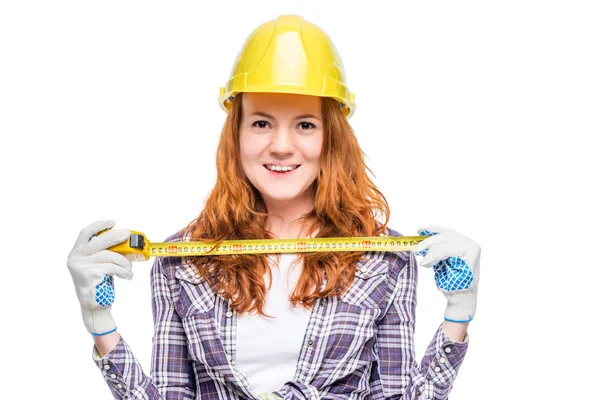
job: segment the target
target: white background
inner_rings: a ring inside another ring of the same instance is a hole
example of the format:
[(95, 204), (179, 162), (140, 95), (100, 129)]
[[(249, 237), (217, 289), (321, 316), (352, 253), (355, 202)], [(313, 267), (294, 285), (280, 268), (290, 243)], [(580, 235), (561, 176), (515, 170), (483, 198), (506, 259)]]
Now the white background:
[[(118, 226), (142, 231), (153, 241), (161, 241), (197, 216), (215, 180), (215, 148), (225, 116), (215, 100), (247, 35), (258, 25), (285, 13), (299, 14), (323, 28), (335, 42), (345, 65), (349, 88), (356, 93), (357, 111), (350, 121), (392, 211), (391, 227), (406, 235), (416, 235), (417, 228), (430, 224), (451, 227), (480, 243), (482, 250), (478, 310), (469, 330), (471, 342), (450, 399), (558, 398), (594, 395), (598, 370), (597, 320), (599, 270), (598, 147), (600, 99), (600, 8), (591, 1), (434, 1), (406, 3), (320, 1), (176, 2), (5, 1), (0, 7), (0, 112), (2, 195), (1, 362), (2, 389), (16, 398), (112, 398), (92, 358), (92, 340), (81, 320), (78, 302), (65, 261), (81, 228), (98, 219), (115, 219)], [(148, 262), (135, 263), (133, 281), (116, 280), (116, 301), (112, 311), (120, 331), (148, 374), (153, 333)], [(420, 269), (416, 345), (419, 360), (442, 319), (446, 298), (436, 290), (431, 269)]]

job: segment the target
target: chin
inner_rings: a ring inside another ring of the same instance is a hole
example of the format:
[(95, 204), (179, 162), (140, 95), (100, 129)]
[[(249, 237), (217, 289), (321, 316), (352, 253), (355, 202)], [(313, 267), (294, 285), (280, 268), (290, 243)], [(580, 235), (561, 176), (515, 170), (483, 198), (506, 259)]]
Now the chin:
[(293, 200), (300, 197), (299, 193), (292, 195), (281, 195), (281, 193), (275, 194), (271, 194), (267, 193), (265, 197), (272, 201), (288, 201)]

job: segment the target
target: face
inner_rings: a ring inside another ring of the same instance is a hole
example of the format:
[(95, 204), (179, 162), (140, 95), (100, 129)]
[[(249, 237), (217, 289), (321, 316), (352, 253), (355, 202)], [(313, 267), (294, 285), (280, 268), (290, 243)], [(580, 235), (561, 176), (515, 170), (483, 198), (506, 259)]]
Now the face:
[(319, 160), (323, 139), (323, 127), (320, 97), (291, 94), (267, 93), (244, 93), (242, 97), (243, 113), (240, 130), (240, 154), (242, 167), (250, 182), (259, 190), (268, 209), (288, 204), (292, 201), (296, 203), (313, 204), (313, 195), (311, 186), (317, 177), (319, 169)]

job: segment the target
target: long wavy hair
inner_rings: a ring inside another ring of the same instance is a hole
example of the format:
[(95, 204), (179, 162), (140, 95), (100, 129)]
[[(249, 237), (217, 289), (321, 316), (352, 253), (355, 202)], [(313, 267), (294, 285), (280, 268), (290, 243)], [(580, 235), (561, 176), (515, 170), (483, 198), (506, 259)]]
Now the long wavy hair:
[[(367, 171), (374, 175), (367, 165), (353, 130), (334, 99), (321, 97), (321, 103), (324, 133), (318, 176), (311, 187), (314, 194), (314, 209), (299, 218), (303, 227), (314, 237), (378, 236), (384, 232), (390, 217), (389, 206), (386, 199), (369, 177)], [(235, 97), (222, 129), (216, 155), (217, 181), (206, 200), (205, 207), (197, 218), (190, 222), (182, 231), (189, 236), (189, 241), (208, 241), (218, 245), (222, 240), (243, 239), (276, 239), (274, 235), (265, 229), (268, 213), (260, 193), (247, 178), (242, 168), (239, 153), (240, 126), (243, 114), (241, 93)], [(231, 308), (240, 313), (255, 312), (266, 316), (264, 309), (268, 288), (264, 276), (272, 277), (267, 254), (239, 254), (196, 257), (190, 258), (190, 263), (211, 286), (216, 293), (229, 300)], [(365, 252), (319, 252), (298, 254), (302, 269), (298, 282), (290, 298), (291, 303), (310, 309), (319, 298), (342, 294), (354, 280), (356, 263), (362, 259)], [(380, 214), (385, 218), (383, 224), (376, 219)]]

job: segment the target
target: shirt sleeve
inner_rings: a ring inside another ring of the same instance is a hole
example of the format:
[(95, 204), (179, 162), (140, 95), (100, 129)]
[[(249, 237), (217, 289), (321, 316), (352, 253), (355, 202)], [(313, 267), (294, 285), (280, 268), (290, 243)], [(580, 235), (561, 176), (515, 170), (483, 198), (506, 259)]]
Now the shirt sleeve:
[(396, 280), (392, 279), (389, 284), (393, 285), (389, 310), (378, 325), (377, 342), (377, 350), (379, 358), (379, 372), (383, 393), (386, 399), (403, 399), (444, 400), (448, 397), (468, 347), (468, 333), (463, 342), (455, 342), (445, 335), (440, 324), (426, 350), (422, 360), (418, 363), (415, 356), (414, 341), (416, 306), (416, 296), (418, 265), (413, 254), (409, 253), (410, 257)]
[(114, 349), (103, 357), (100, 357), (95, 344), (93, 348), (93, 360), (100, 369), (115, 399), (134, 399), (155, 400), (194, 399), (196, 391), (192, 365), (188, 359), (186, 336), (179, 316), (175, 310), (166, 276), (162, 270), (162, 262), (158, 256), (154, 262), (151, 272), (151, 286), (154, 330), (150, 378), (146, 374), (122, 336)]

